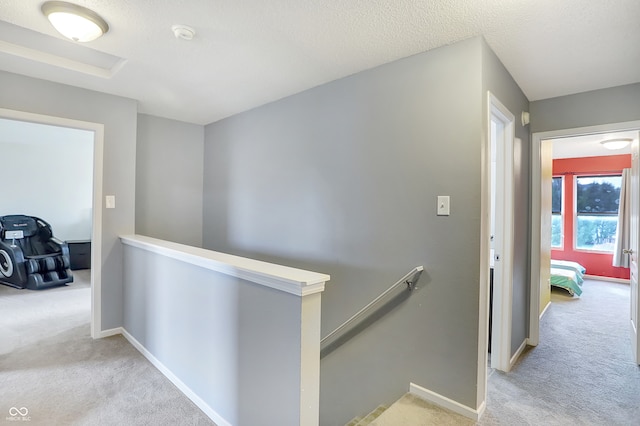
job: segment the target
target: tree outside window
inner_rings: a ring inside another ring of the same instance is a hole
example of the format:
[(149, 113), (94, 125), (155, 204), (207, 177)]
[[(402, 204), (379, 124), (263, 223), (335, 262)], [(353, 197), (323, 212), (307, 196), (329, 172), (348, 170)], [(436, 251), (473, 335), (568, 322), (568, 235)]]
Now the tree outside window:
[(576, 249), (606, 252), (613, 252), (615, 244), (615, 239), (621, 182), (621, 176), (581, 176), (576, 178)]
[(552, 182), (552, 202), (551, 241), (551, 247), (558, 248), (562, 248), (563, 226), (562, 216), (563, 184), (563, 177), (553, 177)]

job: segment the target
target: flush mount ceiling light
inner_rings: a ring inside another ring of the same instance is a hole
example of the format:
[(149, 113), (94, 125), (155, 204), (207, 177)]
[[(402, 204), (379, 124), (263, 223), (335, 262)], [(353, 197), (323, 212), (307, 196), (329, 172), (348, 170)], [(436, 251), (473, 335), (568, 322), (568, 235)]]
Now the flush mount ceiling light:
[(75, 4), (61, 1), (50, 1), (45, 3), (40, 7), (43, 13), (49, 20), (56, 30), (66, 37), (77, 42), (88, 42), (96, 39), (101, 36), (109, 30), (108, 24), (98, 14), (91, 10)]
[(628, 146), (632, 141), (632, 139), (628, 138), (615, 138), (617, 139), (612, 139), (601, 141), (602, 146), (610, 150), (617, 150), (622, 149)]

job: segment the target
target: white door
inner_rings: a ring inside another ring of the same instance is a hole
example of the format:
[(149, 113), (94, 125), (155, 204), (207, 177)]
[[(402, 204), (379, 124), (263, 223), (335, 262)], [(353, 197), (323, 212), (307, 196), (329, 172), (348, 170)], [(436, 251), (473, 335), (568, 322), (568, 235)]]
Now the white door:
[(636, 364), (640, 365), (640, 336), (638, 328), (638, 307), (640, 304), (640, 292), (638, 289), (638, 258), (640, 223), (640, 207), (639, 192), (640, 188), (639, 163), (639, 141), (637, 135), (632, 144), (632, 161), (631, 184), (631, 203), (630, 246), (626, 251), (630, 257), (630, 275), (631, 297), (631, 311), (630, 315), (631, 323), (631, 340), (634, 360)]
[(488, 96), (489, 106), (489, 138), (492, 150), (490, 158), (492, 168), (490, 177), (492, 186), (491, 191), (491, 206), (490, 239), (490, 250), (492, 257), (491, 267), (493, 268), (493, 296), (491, 338), (491, 367), (507, 372), (511, 369), (511, 337), (512, 315), (513, 238), (513, 150), (515, 134), (515, 116), (498, 100), (489, 92)]

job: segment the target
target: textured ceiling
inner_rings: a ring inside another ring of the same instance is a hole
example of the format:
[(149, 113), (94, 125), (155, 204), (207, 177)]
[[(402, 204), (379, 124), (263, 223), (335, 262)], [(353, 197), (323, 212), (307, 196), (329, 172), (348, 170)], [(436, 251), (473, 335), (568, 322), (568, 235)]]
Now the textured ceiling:
[[(482, 34), (531, 101), (640, 81), (640, 0), (268, 0), (73, 0), (101, 14), (111, 28), (104, 37), (81, 46), (67, 41), (62, 53), (59, 46), (61, 38), (40, 12), (41, 0), (0, 0), (0, 21), (11, 24), (0, 28), (0, 69), (136, 99), (141, 112), (202, 124), (206, 124), (292, 94), (390, 61)], [(198, 33), (192, 42), (176, 39), (171, 31), (172, 24), (184, 24), (194, 28)], [(41, 34), (15, 37), (15, 31), (25, 29)], [(101, 65), (89, 62), (94, 53)], [(23, 49), (20, 40), (29, 40), (30, 45)]]

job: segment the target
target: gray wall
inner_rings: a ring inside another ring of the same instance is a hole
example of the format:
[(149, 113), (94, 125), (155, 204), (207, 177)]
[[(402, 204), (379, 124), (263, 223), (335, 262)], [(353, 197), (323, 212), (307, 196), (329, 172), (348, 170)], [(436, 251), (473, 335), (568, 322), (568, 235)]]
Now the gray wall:
[[(94, 135), (92, 131), (68, 128), (0, 118), (0, 150), (3, 166), (8, 173), (14, 173), (20, 178), (10, 179), (12, 183), (3, 189), (3, 197), (0, 197), (0, 215), (11, 214), (23, 214), (40, 217), (45, 220), (52, 226), (55, 236), (62, 240), (90, 240), (92, 233), (93, 156)], [(55, 183), (51, 182), (52, 170), (55, 170)], [(22, 173), (26, 164), (29, 168), (28, 173)]]
[(213, 271), (131, 246), (125, 246), (124, 279), (124, 328), (158, 360), (229, 424), (236, 426), (251, 426), (265, 424), (290, 426), (299, 425), (300, 413), (301, 322), (302, 318), (301, 297)]
[(531, 133), (565, 129), (638, 120), (640, 116), (640, 83), (598, 90), (543, 100), (531, 102)]
[[(102, 330), (122, 326), (122, 248), (117, 235), (134, 233), (135, 175), (137, 103), (132, 100), (0, 71), (0, 108), (4, 108), (52, 116), (104, 124), (104, 152), (103, 193), (116, 195), (116, 209), (103, 210), (102, 239)], [(53, 178), (50, 183), (55, 184)]]
[[(523, 126), (520, 119), (522, 111), (529, 111), (529, 101), (490, 47), (483, 40), (483, 61), (482, 65), (483, 85), (483, 94), (489, 89), (515, 117), (515, 136), (521, 140), (514, 145), (514, 235), (513, 271), (512, 282), (512, 321), (511, 354), (513, 355), (524, 342), (528, 336), (530, 267), (529, 262), (530, 257), (529, 250), (530, 199), (529, 195), (530, 187), (530, 138), (528, 126)], [(484, 123), (488, 122), (487, 106), (485, 101)]]
[(192, 124), (138, 113), (136, 179), (136, 233), (198, 247), (202, 247), (202, 217), (204, 126)]
[[(321, 367), (321, 425), (343, 424), (383, 403), (390, 403), (408, 390), (410, 381), (476, 409), (477, 345), (479, 290), (481, 135), (483, 131), (481, 65), (482, 45), (480, 39), (474, 39), (404, 59), (321, 86), (205, 127), (204, 247), (332, 274), (323, 297), (322, 332), (324, 336), (418, 264), (425, 267), (417, 292), (386, 316), (323, 359)], [(451, 195), (451, 216), (436, 216), (436, 195)]]

